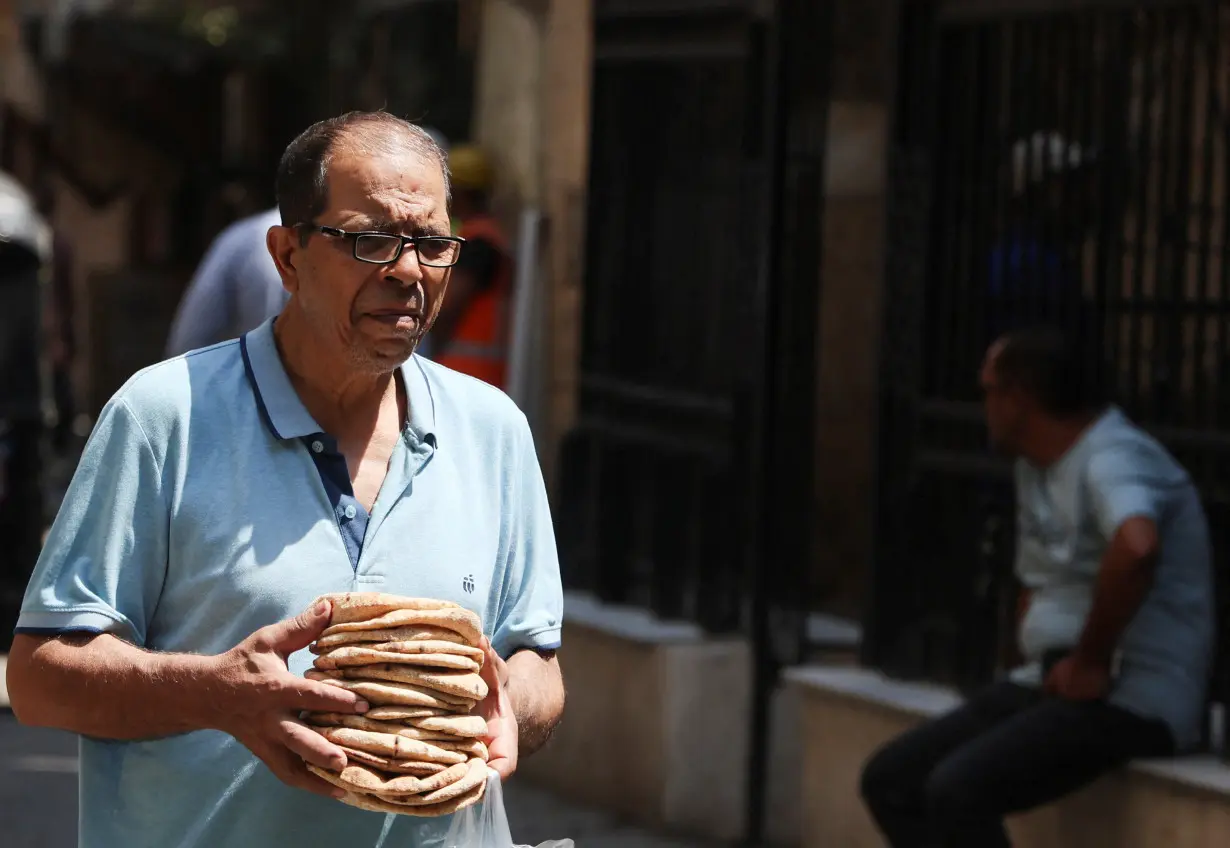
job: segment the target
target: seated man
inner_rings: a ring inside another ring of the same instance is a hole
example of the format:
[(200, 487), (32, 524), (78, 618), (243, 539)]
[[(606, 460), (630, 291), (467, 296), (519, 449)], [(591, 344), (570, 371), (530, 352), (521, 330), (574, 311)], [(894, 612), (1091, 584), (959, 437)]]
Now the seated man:
[(1134, 758), (1170, 755), (1199, 743), (1214, 637), (1213, 587), (1208, 529), (1198, 493), (1184, 469), (1155, 440), (1132, 424), (1118, 409), (1101, 405), (1090, 391), (1084, 362), (1055, 331), (1040, 329), (1011, 333), (990, 347), (981, 373), (989, 432), (994, 445), (1018, 458), (1015, 481), (1019, 517), (1016, 571), (1024, 589), (1018, 646), (1027, 663), (973, 696), (963, 706), (888, 743), (865, 765), (861, 785), (864, 801), (891, 846), (975, 846), (985, 848), (1010, 845), (1001, 819), (1059, 799)]

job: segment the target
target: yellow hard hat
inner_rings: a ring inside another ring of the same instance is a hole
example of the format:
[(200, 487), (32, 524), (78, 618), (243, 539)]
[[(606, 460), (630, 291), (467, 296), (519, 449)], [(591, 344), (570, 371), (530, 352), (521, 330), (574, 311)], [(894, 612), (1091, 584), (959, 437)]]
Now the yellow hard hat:
[(482, 149), (473, 144), (461, 144), (451, 148), (447, 153), (452, 185), (456, 188), (474, 190), (485, 190), (490, 188), (493, 181), (493, 168), (489, 159)]

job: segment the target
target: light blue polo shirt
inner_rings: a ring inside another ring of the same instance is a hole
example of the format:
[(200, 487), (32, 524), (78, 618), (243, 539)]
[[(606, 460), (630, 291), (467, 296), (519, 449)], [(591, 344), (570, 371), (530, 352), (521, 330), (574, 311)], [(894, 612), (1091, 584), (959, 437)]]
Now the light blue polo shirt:
[(1020, 683), (1040, 684), (1040, 662), (1048, 651), (1071, 649), (1077, 644), (1092, 605), (1102, 555), (1121, 524), (1131, 517), (1147, 517), (1157, 524), (1161, 549), (1152, 586), (1140, 610), (1122, 635), (1109, 702), (1137, 714), (1166, 721), (1180, 750), (1199, 743), (1214, 646), (1214, 587), (1209, 533), (1199, 494), (1183, 467), (1153, 438), (1132, 424), (1117, 408), (1111, 408), (1098, 418), (1060, 461), (1044, 470), (1019, 461), (1015, 472), (1018, 513), (1017, 576), (1034, 595), (1019, 634), (1022, 652), (1029, 662), (1011, 675)]
[[(107, 631), (151, 650), (213, 654), (231, 648), (256, 629), (299, 613), (321, 593), (370, 590), (455, 601), (475, 611), (502, 656), (523, 648), (554, 648), (560, 643), (562, 599), (556, 548), (544, 485), (526, 418), (504, 394), (486, 384), (415, 356), (402, 369), (410, 416), (370, 516), (352, 496), (344, 460), (295, 394), (277, 353), (270, 320), (244, 337), (172, 359), (136, 374), (110, 401), (99, 418), (27, 590), (17, 630), (26, 632)], [(438, 844), (449, 821), (363, 812), (283, 784), (237, 741), (219, 732), (203, 731), (148, 742), (81, 741), (80, 845), (90, 848), (220, 848), (416, 846)], [(290, 657), (291, 672), (303, 674), (313, 657), (304, 650)]]

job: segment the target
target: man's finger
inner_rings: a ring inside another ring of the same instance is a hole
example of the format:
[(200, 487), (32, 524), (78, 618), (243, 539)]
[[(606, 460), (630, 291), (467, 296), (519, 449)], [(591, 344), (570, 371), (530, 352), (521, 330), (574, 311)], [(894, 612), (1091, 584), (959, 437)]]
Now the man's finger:
[(329, 624), (331, 617), (331, 604), (326, 600), (322, 600), (307, 610), (294, 617), (269, 626), (262, 633), (262, 641), (284, 657), (304, 648), (311, 644)]
[(496, 691), (506, 682), (507, 675), (505, 662), (494, 650), (488, 638), (484, 636), (481, 641), (480, 645), (485, 655), (481, 676), (488, 685), (489, 690)]
[(508, 758), (498, 757), (489, 760), (488, 767), (495, 770), (500, 777), (502, 782), (511, 778), (515, 770), (514, 765)]
[(307, 770), (305, 763), (296, 755), (284, 747), (277, 761), (277, 767), (273, 769), (277, 777), (287, 785), (330, 798), (339, 798), (345, 794), (343, 790), (316, 776)]
[(285, 706), (290, 710), (320, 712), (365, 713), (369, 706), (360, 696), (349, 690), (322, 682), (293, 677), (287, 688), (287, 702)]
[(340, 772), (346, 765), (347, 759), (344, 751), (302, 723), (288, 718), (279, 723), (280, 729), (283, 735), (283, 742), (288, 749), (306, 762), (328, 770)]

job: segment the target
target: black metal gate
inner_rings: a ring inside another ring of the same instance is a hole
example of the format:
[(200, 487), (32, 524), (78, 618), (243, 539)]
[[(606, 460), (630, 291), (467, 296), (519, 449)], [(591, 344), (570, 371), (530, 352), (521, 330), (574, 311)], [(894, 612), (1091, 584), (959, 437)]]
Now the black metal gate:
[[(1201, 484), (1214, 531), (1223, 593), (1230, 552), (1230, 116), (1230, 4), (1216, 0), (1137, 2), (1101, 0), (903, 3), (899, 101), (891, 160), (890, 256), (882, 379), (879, 540), (865, 642), (867, 661), (897, 675), (972, 685), (989, 679), (1010, 629), (1013, 505), (1007, 466), (988, 455), (976, 380), (980, 359), (992, 337), (1013, 326), (1045, 318), (1093, 338), (1104, 373), (1128, 413), (1158, 434)], [(1226, 702), (1230, 688), (1224, 661), (1216, 676), (1215, 699)]]
[[(566, 583), (610, 602), (646, 606), (664, 618), (692, 620), (711, 632), (750, 634), (758, 657), (750, 786), (762, 786), (768, 699), (779, 665), (798, 653), (808, 554), (819, 289), (819, 244), (828, 71), (828, 4), (804, 0), (597, 0), (579, 422), (563, 446), (558, 532)], [(763, 798), (753, 797), (748, 828), (759, 832)]]

